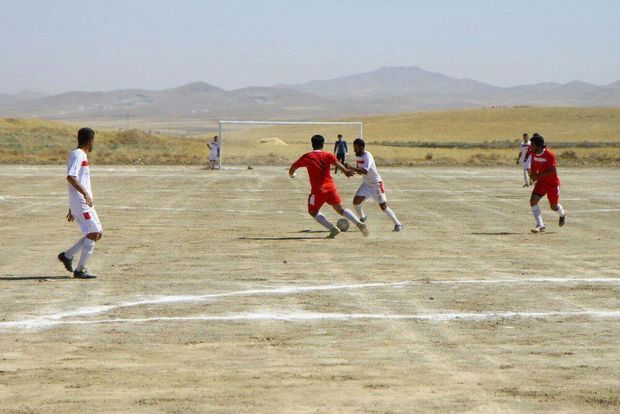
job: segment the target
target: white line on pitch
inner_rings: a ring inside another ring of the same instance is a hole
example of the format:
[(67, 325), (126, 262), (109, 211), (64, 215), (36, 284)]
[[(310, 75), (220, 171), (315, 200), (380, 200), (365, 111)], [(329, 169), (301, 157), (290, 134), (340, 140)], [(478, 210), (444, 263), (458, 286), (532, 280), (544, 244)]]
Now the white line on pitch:
[(284, 287), (265, 289), (255, 289), (199, 295), (173, 295), (161, 296), (128, 302), (123, 302), (118, 304), (80, 308), (76, 310), (41, 316), (35, 318), (16, 321), (0, 322), (0, 329), (17, 327), (30, 328), (46, 327), (51, 323), (70, 317), (90, 316), (107, 312), (116, 309), (148, 305), (190, 303), (204, 303), (219, 298), (241, 296), (270, 295), (284, 295), (323, 291), (371, 288), (392, 287), (397, 288), (401, 287), (437, 284), (528, 284), (539, 283), (543, 284), (554, 283), (560, 284), (575, 283), (601, 283), (620, 284), (620, 278), (534, 278), (510, 279), (428, 280), (406, 281), (387, 283), (380, 282), (374, 283), (338, 285), (325, 285), (290, 287)]
[(587, 213), (606, 212), (620, 212), (620, 208), (615, 208), (611, 209), (600, 209), (580, 210), (572, 210), (568, 212), (570, 213)]
[(10, 322), (5, 328), (40, 329), (50, 328), (61, 325), (84, 325), (134, 323), (163, 322), (196, 321), (227, 322), (232, 321), (290, 321), (295, 322), (369, 320), (401, 320), (424, 321), (480, 321), (524, 318), (526, 319), (567, 318), (583, 317), (596, 318), (608, 318), (615, 319), (620, 318), (620, 311), (584, 310), (586, 311), (522, 311), (472, 312), (445, 312), (410, 314), (378, 314), (356, 313), (324, 313), (302, 312), (266, 313), (268, 312), (221, 315), (205, 315), (174, 317), (133, 318), (122, 318), (91, 320), (64, 320), (50, 319), (34, 324), (29, 321)]
[[(147, 207), (125, 206), (101, 205), (95, 206), (107, 209), (114, 209), (130, 211), (158, 211), (177, 212), (192, 211), (196, 212), (207, 211), (211, 211), (211, 209), (204, 208), (204, 209), (195, 208), (169, 207)], [(280, 210), (268, 211), (244, 210), (238, 210), (230, 209), (228, 210), (222, 210), (225, 212), (240, 213), (255, 214), (282, 214), (285, 212)]]

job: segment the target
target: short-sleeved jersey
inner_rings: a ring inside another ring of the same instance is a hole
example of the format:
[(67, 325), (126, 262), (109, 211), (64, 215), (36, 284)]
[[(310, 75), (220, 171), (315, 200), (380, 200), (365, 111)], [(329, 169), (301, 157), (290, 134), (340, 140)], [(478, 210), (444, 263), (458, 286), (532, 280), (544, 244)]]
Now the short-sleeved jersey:
[(335, 189), (335, 185), (330, 173), (330, 166), (336, 163), (337, 160), (334, 154), (320, 150), (315, 150), (301, 156), (292, 166), (296, 168), (306, 167), (308, 172), (310, 182), (313, 193), (319, 192), (323, 192)]
[(530, 142), (528, 141), (527, 143), (523, 142), (521, 142), (520, 147), (520, 152), (519, 161), (521, 162), (525, 162), (526, 160), (526, 156), (529, 154), (530, 150)]
[[(67, 172), (67, 176), (72, 176), (76, 178), (84, 189), (90, 195), (91, 199), (93, 198), (90, 181), (89, 163), (86, 152), (78, 148), (71, 152), (68, 159)], [(68, 189), (70, 205), (79, 205), (85, 203), (84, 196), (79, 192), (68, 182)]]
[[(531, 166), (530, 168), (531, 172), (538, 174), (542, 174), (552, 167), (557, 167), (557, 163), (555, 155), (548, 148), (544, 148), (542, 154), (535, 154), (531, 151), (529, 152), (531, 159)], [(537, 182), (552, 186), (556, 186), (560, 184), (559, 178), (557, 172), (550, 175), (538, 178)]]
[(363, 175), (363, 182), (367, 184), (376, 184), (382, 181), (381, 177), (378, 173), (374, 159), (371, 153), (365, 150), (362, 155), (356, 157), (356, 164), (358, 168), (362, 168), (366, 170), (367, 174)]
[(210, 145), (210, 157), (213, 159), (219, 156), (219, 143), (217, 142), (211, 142)]

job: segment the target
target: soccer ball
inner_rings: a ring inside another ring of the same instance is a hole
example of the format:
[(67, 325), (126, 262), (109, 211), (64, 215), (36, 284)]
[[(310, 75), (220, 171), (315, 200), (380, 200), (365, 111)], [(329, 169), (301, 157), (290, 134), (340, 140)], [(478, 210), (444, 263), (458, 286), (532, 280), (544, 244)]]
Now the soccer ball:
[(349, 226), (349, 221), (345, 218), (341, 218), (337, 221), (336, 226), (340, 231), (345, 232), (348, 230)]

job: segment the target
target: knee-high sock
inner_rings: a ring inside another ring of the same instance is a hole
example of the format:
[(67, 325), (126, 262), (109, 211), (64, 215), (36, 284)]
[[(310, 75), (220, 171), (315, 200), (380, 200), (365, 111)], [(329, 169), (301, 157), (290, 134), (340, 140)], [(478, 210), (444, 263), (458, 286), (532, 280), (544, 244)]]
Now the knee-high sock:
[(400, 225), (400, 223), (393, 212), (388, 206), (384, 211), (388, 217), (392, 220), (395, 225)]
[(69, 258), (69, 259), (73, 258), (76, 253), (82, 249), (84, 240), (86, 239), (85, 235), (84, 237), (80, 238), (75, 244), (64, 252), (65, 257)]
[(365, 216), (362, 209), (362, 205), (361, 203), (359, 204), (355, 204), (353, 205), (360, 218), (366, 217)]
[(334, 227), (332, 223), (323, 215), (320, 212), (313, 217), (319, 223), (326, 228), (330, 230)]
[(78, 265), (76, 270), (83, 270), (86, 266), (86, 265), (94, 250), (95, 246), (95, 241), (91, 240), (92, 239), (85, 238), (83, 245), (82, 251)]
[(543, 220), (542, 219), (542, 215), (540, 207), (537, 205), (535, 205), (530, 208), (532, 208), (532, 212), (536, 221), (536, 225), (539, 226), (544, 226)]
[(525, 168), (523, 171), (524, 182), (527, 186), (528, 182), (528, 178), (529, 179), (527, 170)]
[(558, 203), (557, 206), (557, 211), (560, 216), (564, 216), (565, 214), (565, 212), (561, 204)]
[(342, 215), (351, 221), (355, 224), (359, 226), (361, 223), (361, 222), (358, 218), (352, 211), (348, 209), (344, 209)]

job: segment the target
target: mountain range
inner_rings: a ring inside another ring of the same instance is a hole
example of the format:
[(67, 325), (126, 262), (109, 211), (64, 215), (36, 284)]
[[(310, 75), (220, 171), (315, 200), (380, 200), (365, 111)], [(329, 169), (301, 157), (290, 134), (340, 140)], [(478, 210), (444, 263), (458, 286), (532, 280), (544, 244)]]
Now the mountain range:
[(470, 79), (458, 79), (416, 67), (386, 67), (370, 72), (324, 80), (316, 80), (301, 84), (279, 84), (267, 87), (249, 87), (233, 90), (225, 90), (203, 82), (192, 83), (175, 88), (156, 91), (136, 89), (128, 89), (105, 92), (71, 92), (53, 95), (45, 95), (28, 91), (13, 95), (0, 94), (0, 117), (30, 117), (70, 121), (100, 120), (111, 121), (132, 118), (156, 121), (199, 119), (211, 120), (222, 119), (278, 119), (282, 120), (332, 118), (441, 109), (461, 109), (497, 106), (581, 106), (620, 107), (620, 80), (608, 85), (600, 86), (580, 81), (565, 83), (545, 83), (507, 87), (500, 87)]

